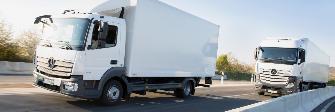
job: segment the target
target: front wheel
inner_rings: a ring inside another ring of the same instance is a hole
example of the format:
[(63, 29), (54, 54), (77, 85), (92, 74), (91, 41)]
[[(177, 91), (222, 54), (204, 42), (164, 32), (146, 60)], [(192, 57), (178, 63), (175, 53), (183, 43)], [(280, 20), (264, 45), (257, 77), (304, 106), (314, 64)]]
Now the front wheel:
[(258, 95), (264, 95), (266, 93), (263, 91), (258, 91), (258, 93), (257, 91)]
[(121, 102), (121, 100), (123, 96), (123, 88), (120, 82), (115, 80), (110, 80), (105, 86), (103, 90), (102, 97), (101, 95), (100, 102), (104, 105), (115, 105)]

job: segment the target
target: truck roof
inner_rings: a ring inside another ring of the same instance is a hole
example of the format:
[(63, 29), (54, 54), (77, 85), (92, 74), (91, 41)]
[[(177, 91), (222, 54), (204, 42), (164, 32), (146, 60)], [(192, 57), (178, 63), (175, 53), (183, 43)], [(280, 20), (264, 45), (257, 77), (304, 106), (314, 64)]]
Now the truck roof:
[(301, 48), (305, 47), (304, 43), (310, 40), (307, 39), (309, 38), (281, 38), (275, 39), (271, 38), (273, 39), (266, 39), (261, 42), (260, 47), (272, 47), (289, 48)]

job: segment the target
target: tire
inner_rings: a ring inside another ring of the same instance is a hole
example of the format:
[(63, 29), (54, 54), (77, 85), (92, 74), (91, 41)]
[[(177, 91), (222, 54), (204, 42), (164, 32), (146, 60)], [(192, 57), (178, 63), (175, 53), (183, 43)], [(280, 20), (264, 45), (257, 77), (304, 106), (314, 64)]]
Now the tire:
[(183, 88), (179, 88), (174, 91), (175, 96), (179, 98), (185, 98), (192, 95), (192, 91), (194, 91), (194, 85), (189, 81), (187, 81), (183, 86)]
[(152, 89), (154, 90), (147, 90), (150, 92), (157, 92), (157, 89)]
[(266, 93), (263, 91), (258, 91), (258, 93), (257, 91), (258, 95), (264, 95)]
[(326, 88), (327, 86), (327, 84), (326, 83), (322, 83), (322, 87), (320, 88)]
[(110, 80), (105, 86), (103, 90), (102, 96), (100, 98), (100, 102), (104, 105), (115, 105), (120, 103), (122, 98), (123, 98), (123, 95), (124, 91), (122, 86), (120, 82), (115, 80)]

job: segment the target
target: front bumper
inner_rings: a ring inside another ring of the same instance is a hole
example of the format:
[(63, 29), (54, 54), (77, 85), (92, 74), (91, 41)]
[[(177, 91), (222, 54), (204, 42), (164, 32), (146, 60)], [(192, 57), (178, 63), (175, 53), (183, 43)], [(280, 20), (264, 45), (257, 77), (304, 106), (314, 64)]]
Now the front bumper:
[(273, 94), (286, 95), (296, 92), (297, 90), (296, 83), (293, 87), (287, 88), (287, 84), (272, 84), (262, 83), (258, 83), (256, 84), (255, 85), (256, 91), (259, 92), (265, 92)]
[(34, 79), (34, 85), (42, 88), (56, 92), (58, 92), (62, 94), (71, 96), (76, 97), (88, 99), (96, 99), (100, 97), (100, 92), (97, 90), (99, 89), (92, 88), (88, 88), (84, 86), (87, 85), (83, 79), (83, 76), (78, 75), (76, 76), (72, 76), (68, 79), (58, 78), (50, 77), (37, 72), (35, 72), (33, 73)]

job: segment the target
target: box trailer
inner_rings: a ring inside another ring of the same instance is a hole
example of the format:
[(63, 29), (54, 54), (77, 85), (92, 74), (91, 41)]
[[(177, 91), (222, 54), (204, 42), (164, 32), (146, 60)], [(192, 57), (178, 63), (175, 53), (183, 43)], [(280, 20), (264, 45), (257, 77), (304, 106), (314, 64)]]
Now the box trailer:
[[(105, 104), (116, 104), (122, 99), (129, 98), (131, 93), (145, 94), (147, 91), (166, 90), (170, 90), (174, 91), (177, 97), (185, 97), (194, 94), (196, 86), (209, 86), (211, 83), (211, 78), (215, 73), (215, 62), (217, 54), (217, 40), (219, 32), (219, 26), (198, 17), (194, 16), (158, 0), (111, 0), (97, 6), (89, 13), (83, 13), (70, 10), (66, 10), (63, 14), (57, 15), (45, 15), (36, 18), (35, 24), (42, 24), (44, 29), (43, 40), (36, 50), (36, 55), (35, 60), (36, 68), (34, 71), (35, 81), (35, 85), (56, 90), (64, 94), (85, 98), (98, 99)], [(205, 78), (205, 84), (199, 84), (201, 78)]]
[(256, 64), (256, 76), (257, 80), (256, 87), (259, 94), (263, 94), (266, 92), (274, 94), (288, 94), (306, 90), (325, 87), (329, 79), (329, 69), (330, 57), (318, 47), (311, 41), (305, 37), (301, 39), (268, 39), (261, 42), (260, 46), (256, 49), (256, 53), (255, 57), (257, 61)]

